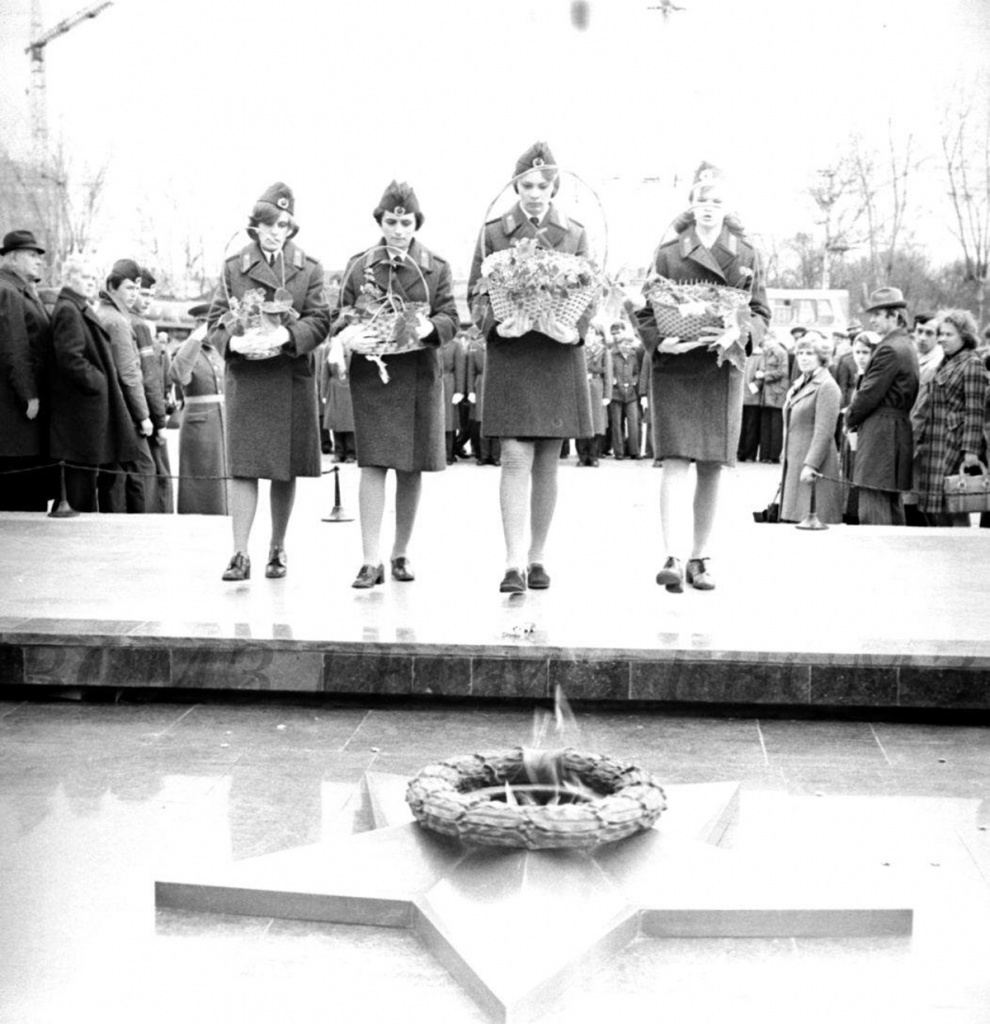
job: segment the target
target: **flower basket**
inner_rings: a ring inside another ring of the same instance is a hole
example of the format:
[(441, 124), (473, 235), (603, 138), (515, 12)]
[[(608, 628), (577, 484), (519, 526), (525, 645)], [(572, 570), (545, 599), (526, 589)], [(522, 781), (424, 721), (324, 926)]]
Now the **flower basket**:
[(666, 807), (665, 795), (656, 778), (641, 769), (605, 756), (582, 753), (568, 748), (555, 757), (564, 778), (576, 781), (582, 797), (573, 802), (515, 804), (498, 798), (502, 790), (527, 776), (523, 748), (514, 749), (452, 758), (421, 770), (409, 783), (406, 798), (414, 817), (427, 829), (476, 845), (539, 849), (561, 848), (584, 849), (619, 840), (651, 827)]
[[(248, 359), (257, 360), (273, 358), (281, 353), (282, 340), (276, 340), (276, 331), (286, 323), (299, 317), (293, 306), (291, 293), (282, 286), (276, 290), (273, 300), (266, 299), (264, 289), (250, 289), (239, 298), (228, 295), (228, 311), (220, 322), (231, 331), (230, 348)], [(284, 332), (279, 332), (279, 336), (284, 339)]]
[(341, 318), (345, 324), (359, 326), (365, 336), (374, 342), (373, 350), (363, 353), (366, 358), (376, 363), (383, 383), (387, 383), (390, 377), (382, 357), (421, 350), (428, 347), (418, 335), (419, 317), (430, 315), (429, 287), (420, 267), (412, 259), (406, 262), (416, 270), (428, 301), (412, 301), (395, 292), (383, 289), (376, 281), (373, 268), (365, 258), (383, 247), (376, 246), (369, 249), (350, 264), (344, 276), (342, 288), (357, 270), (362, 269), (363, 281), (354, 305), (341, 307)]
[(694, 341), (706, 333), (721, 332), (735, 324), (741, 326), (748, 317), (748, 307), (751, 297), (749, 291), (708, 283), (676, 283), (659, 275), (650, 282), (646, 293), (660, 338), (676, 337), (683, 341)]
[(599, 275), (593, 263), (584, 257), (539, 247), (533, 239), (526, 239), (505, 250), (492, 253), (483, 260), (481, 269), (495, 319), (500, 322), (498, 333), (504, 337), (519, 337), (534, 329), (562, 341), (577, 341), (577, 323), (588, 310), (600, 289)]

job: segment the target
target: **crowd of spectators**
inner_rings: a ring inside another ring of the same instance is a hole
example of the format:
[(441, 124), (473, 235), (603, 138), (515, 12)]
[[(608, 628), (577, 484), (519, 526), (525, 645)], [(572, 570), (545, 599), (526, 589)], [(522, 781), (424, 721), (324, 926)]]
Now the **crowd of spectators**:
[[(170, 349), (145, 317), (154, 298), (155, 276), (132, 259), (119, 259), (102, 275), (89, 259), (73, 255), (63, 265), (63, 286), (45, 303), (37, 292), (45, 250), (30, 230), (5, 234), (0, 252), (0, 510), (43, 511), (63, 496), (75, 511), (228, 513), (223, 360), (210, 342), (204, 306), (191, 309), (198, 327), (181, 346)], [(972, 315), (964, 310), (920, 311), (909, 319), (906, 302), (895, 287), (875, 292), (863, 320), (829, 327), (771, 328), (747, 357), (738, 460), (781, 464), (781, 519), (797, 522), (807, 515), (812, 491), (823, 522), (964, 526), (970, 517), (947, 509), (943, 478), (962, 473), (987, 473), (989, 327), (981, 335)], [(632, 321), (622, 316), (590, 326), (582, 349), (591, 397), (594, 436), (576, 441), (577, 467), (598, 467), (601, 459), (653, 461), (650, 358)], [(481, 433), (486, 343), (476, 326), (464, 326), (441, 345), (446, 463), (470, 459), (480, 466), (500, 464), (500, 442)], [(321, 358), (318, 384), (323, 452), (342, 464), (356, 461), (355, 433), (348, 357), (342, 365)], [(179, 422), (182, 477), (174, 491), (165, 430)]]

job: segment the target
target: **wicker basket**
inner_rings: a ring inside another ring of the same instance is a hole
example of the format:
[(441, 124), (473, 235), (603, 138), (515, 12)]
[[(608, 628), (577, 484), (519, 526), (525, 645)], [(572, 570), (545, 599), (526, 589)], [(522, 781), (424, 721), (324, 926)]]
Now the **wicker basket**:
[(494, 799), (499, 790), (526, 773), (522, 747), (504, 751), (458, 757), (422, 769), (409, 783), (406, 798), (415, 818), (427, 829), (477, 845), (535, 849), (565, 848), (584, 849), (619, 840), (651, 827), (666, 807), (665, 794), (655, 778), (641, 769), (607, 757), (566, 750), (559, 756), (563, 773), (578, 780), (592, 798), (573, 803), (515, 805)]
[(369, 355), (378, 356), (403, 353), (420, 350), (426, 347), (422, 339), (407, 339), (401, 342), (395, 339), (396, 328), (403, 315), (410, 310), (428, 315), (430, 307), (428, 303), (418, 302), (407, 302), (401, 307), (392, 302), (384, 305), (367, 319), (358, 321), (366, 336), (374, 340), (375, 344), (374, 350)]
[[(699, 339), (703, 334), (723, 331), (728, 326), (727, 317), (734, 309), (741, 309), (748, 305), (750, 298), (748, 293), (740, 289), (710, 284), (677, 284), (661, 278), (647, 296), (660, 338), (676, 337), (683, 341), (693, 341)], [(710, 299), (718, 296), (725, 311), (717, 311), (711, 306)], [(683, 298), (688, 306), (678, 304), (671, 291)], [(692, 307), (692, 312), (684, 313), (682, 309)], [(705, 308), (696, 308), (703, 303)]]
[[(493, 314), (496, 321), (523, 320), (534, 326), (548, 322), (555, 322), (565, 329), (574, 329), (594, 298), (600, 286), (595, 279), (586, 285), (571, 288), (566, 296), (556, 295), (547, 290), (531, 291), (522, 296), (511, 295), (503, 285), (491, 277), (492, 271), (518, 257), (510, 248), (493, 253), (484, 259), (481, 270), (486, 281)], [(586, 263), (582, 258), (560, 253), (555, 256), (561, 263), (573, 262), (576, 270), (586, 270)]]

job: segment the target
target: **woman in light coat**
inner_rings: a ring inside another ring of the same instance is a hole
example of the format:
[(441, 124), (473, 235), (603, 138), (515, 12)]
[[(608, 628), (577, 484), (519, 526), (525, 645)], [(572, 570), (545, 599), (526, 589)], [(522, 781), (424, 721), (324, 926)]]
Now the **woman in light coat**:
[(783, 409), (784, 425), (784, 459), (780, 517), (782, 521), (800, 522), (809, 514), (813, 487), (817, 517), (824, 523), (842, 522), (843, 496), (839, 476), (839, 462), (834, 436), (840, 409), (841, 391), (827, 368), (831, 353), (830, 342), (815, 331), (809, 331), (795, 345), (795, 360), (800, 374), (785, 396)]

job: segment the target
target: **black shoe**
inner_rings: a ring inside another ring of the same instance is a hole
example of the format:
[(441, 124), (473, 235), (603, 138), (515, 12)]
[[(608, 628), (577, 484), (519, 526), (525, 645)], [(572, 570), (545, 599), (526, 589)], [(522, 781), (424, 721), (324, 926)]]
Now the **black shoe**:
[(391, 559), (391, 575), (394, 580), (404, 582), (412, 581), (416, 578), (409, 565), (408, 560), (405, 556), (400, 556)]
[(656, 577), (657, 584), (664, 586), (669, 593), (683, 593), (684, 576), (680, 561), (672, 557), (668, 557), (663, 567)]
[(527, 569), (526, 578), (528, 588), (536, 590), (548, 589), (550, 585), (550, 578), (541, 563), (531, 563)]
[(591, 467), (599, 467), (599, 460), (596, 458), (591, 460), (588, 464)]
[(700, 590), (715, 590), (715, 584), (707, 568), (707, 558), (699, 558), (697, 559), (689, 559), (686, 565), (686, 580), (694, 588)]
[(527, 590), (524, 574), (515, 569), (507, 570), (499, 588), (501, 593), (523, 593)]
[(250, 558), (238, 551), (232, 558), (227, 568), (222, 575), (223, 581), (243, 581), (250, 578)]
[(362, 565), (360, 570), (352, 585), (353, 588), (362, 589), (369, 589), (384, 582), (384, 568), (381, 563), (375, 567), (369, 564)]
[(287, 555), (284, 548), (270, 548), (269, 559), (265, 569), (265, 577), (275, 579), (286, 577), (287, 569)]

